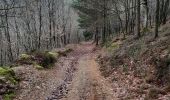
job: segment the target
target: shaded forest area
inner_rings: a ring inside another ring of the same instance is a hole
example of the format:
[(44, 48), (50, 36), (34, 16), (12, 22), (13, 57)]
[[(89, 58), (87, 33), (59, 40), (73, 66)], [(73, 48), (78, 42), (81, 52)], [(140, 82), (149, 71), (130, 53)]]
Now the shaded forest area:
[(103, 76), (107, 79), (112, 83), (113, 92), (116, 98), (112, 100), (120, 100), (118, 99), (127, 100), (169, 100), (169, 92), (170, 76), (169, 78), (170, 70), (169, 72), (170, 64), (170, 40), (169, 42), (170, 26), (169, 22), (170, 14), (170, 0), (77, 0), (73, 3), (73, 7), (77, 10), (79, 17), (78, 23), (80, 27), (86, 30), (84, 33), (85, 38), (89, 38), (93, 39), (94, 43), (99, 46), (102, 46), (102, 50), (100, 55), (98, 57), (98, 61), (100, 65), (100, 70)]
[(79, 26), (87, 31), (83, 34), (87, 34), (84, 36), (89, 36), (88, 33), (93, 33), (94, 37), (93, 37), (97, 45), (99, 40), (103, 43), (107, 42), (109, 40), (113, 37), (122, 35), (122, 39), (125, 39), (127, 35), (133, 35), (136, 37), (134, 38), (139, 38), (150, 28), (155, 28), (155, 38), (159, 37), (158, 31), (158, 27), (161, 25), (165, 24), (168, 18), (169, 12), (169, 0), (77, 0), (73, 3), (73, 7), (78, 10), (79, 17), (80, 17), (78, 21), (80, 23)]

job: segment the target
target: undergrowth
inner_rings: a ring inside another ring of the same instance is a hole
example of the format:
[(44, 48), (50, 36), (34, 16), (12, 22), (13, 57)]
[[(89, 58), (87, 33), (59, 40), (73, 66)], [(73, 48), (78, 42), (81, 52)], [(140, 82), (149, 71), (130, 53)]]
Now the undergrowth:
[(0, 80), (1, 90), (1, 94), (3, 98), (3, 100), (12, 100), (15, 96), (15, 89), (17, 86), (20, 80), (18, 80), (20, 79), (16, 77), (14, 72), (11, 68), (7, 67), (0, 67)]

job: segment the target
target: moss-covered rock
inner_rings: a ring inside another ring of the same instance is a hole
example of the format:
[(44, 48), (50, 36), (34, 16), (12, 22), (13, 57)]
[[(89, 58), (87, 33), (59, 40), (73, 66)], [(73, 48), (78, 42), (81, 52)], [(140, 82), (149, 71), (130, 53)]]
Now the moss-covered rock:
[(33, 54), (34, 57), (33, 58), (34, 63), (35, 63), (43, 67), (44, 68), (49, 68), (53, 66), (57, 60), (58, 56), (57, 58), (58, 54), (57, 53), (55, 54), (56, 53), (45, 51), (47, 52), (38, 52)]
[(30, 55), (26, 54), (21, 54), (20, 57), (20, 59), (30, 59), (32, 57)]
[(7, 67), (0, 67), (0, 75), (1, 79), (0, 77), (0, 82), (7, 82), (11, 84), (17, 84), (19, 80), (20, 79), (17, 79), (13, 70)]
[(55, 57), (57, 59), (59, 56), (59, 54), (55, 52), (48, 52), (49, 55)]
[(67, 56), (65, 55), (73, 50), (69, 48), (64, 48), (64, 49), (57, 51), (53, 52), (51, 51), (39, 52), (41, 51), (36, 51), (26, 54), (21, 54), (20, 58), (16, 61), (16, 65), (22, 65), (26, 64), (30, 65), (34, 65), (37, 69), (48, 68), (52, 67), (60, 56)]
[(25, 65), (23, 64), (29, 65), (33, 64), (33, 56), (29, 54), (21, 54), (17, 61), (16, 60), (15, 65)]
[(10, 70), (6, 68), (0, 67), (0, 75), (6, 75), (11, 74), (11, 70)]
[(14, 90), (15, 92), (15, 88), (16, 88), (19, 81), (19, 80), (15, 75), (14, 71), (8, 67), (0, 67), (0, 86), (1, 90), (0, 88), (0, 94), (3, 98), (3, 100), (12, 100), (12, 99), (15, 95)]

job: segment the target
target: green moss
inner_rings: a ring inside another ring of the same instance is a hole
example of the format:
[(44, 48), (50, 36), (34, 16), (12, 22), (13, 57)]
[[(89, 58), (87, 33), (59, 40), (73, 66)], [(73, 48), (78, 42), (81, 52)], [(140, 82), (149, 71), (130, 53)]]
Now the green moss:
[(12, 84), (17, 84), (19, 80), (20, 79), (17, 79), (13, 70), (7, 67), (0, 67), (0, 76), (5, 78), (5, 81), (8, 81)]
[[(15, 75), (14, 71), (8, 67), (0, 67), (0, 74), (1, 80), (0, 78), (0, 83), (5, 85), (6, 84), (13, 85), (11, 86), (15, 85), (15, 87), (17, 83), (18, 85), (19, 79), (17, 79), (17, 77)], [(3, 94), (3, 100), (12, 100), (14, 98), (15, 94), (13, 89), (7, 89), (5, 92), (4, 96)]]
[(26, 64), (31, 65), (33, 62), (33, 56), (30, 54), (21, 54), (19, 58), (15, 63), (17, 65), (22, 65)]
[(110, 44), (111, 45), (107, 47), (107, 49), (110, 53), (111, 52), (119, 48), (120, 46), (120, 42), (114, 42)]
[(11, 100), (15, 97), (15, 93), (13, 92), (8, 92), (10, 93), (6, 93), (3, 97), (4, 100)]
[(14, 74), (13, 70), (7, 67), (0, 67), (0, 74), (1, 76), (10, 75), (14, 75)]
[(54, 52), (48, 52), (49, 55), (54, 57), (57, 58), (58, 58), (59, 54)]
[(21, 54), (20, 59), (27, 59), (31, 58), (31, 56), (27, 54)]
[(35, 63), (43, 67), (44, 68), (48, 68), (52, 67), (55, 63), (57, 58), (56, 56), (59, 54), (51, 52), (50, 53), (48, 52), (39, 52), (41, 53), (36, 53), (34, 56), (36, 60), (35, 62), (37, 62)]
[(1, 67), (0, 68), (0, 75), (5, 75), (9, 73), (9, 71)]
[(34, 67), (39, 70), (45, 69), (43, 67), (35, 63), (34, 62)]
[(10, 81), (10, 83), (15, 85), (18, 84), (19, 80), (19, 79), (14, 76), (7, 76), (6, 79)]

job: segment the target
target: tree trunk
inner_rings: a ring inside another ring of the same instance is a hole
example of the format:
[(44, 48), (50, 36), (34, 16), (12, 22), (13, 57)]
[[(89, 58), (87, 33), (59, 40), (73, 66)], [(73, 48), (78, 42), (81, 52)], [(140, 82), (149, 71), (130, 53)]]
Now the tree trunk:
[(157, 0), (156, 5), (156, 11), (155, 15), (156, 13), (155, 20), (155, 38), (159, 37), (158, 36), (158, 32), (159, 22), (159, 10), (160, 6), (159, 2), (160, 4), (159, 0)]
[(148, 0), (143, 0), (143, 5), (145, 12), (144, 17), (145, 15), (144, 20), (144, 27), (147, 28), (148, 28), (148, 20), (149, 14), (148, 16), (149, 11), (148, 4)]
[(7, 41), (7, 48), (9, 61), (12, 62), (13, 60), (12, 48), (11, 43), (10, 35), (9, 30), (8, 17), (8, 13), (9, 12), (5, 11), (5, 21), (6, 23), (5, 34)]
[(137, 38), (141, 37), (140, 30), (140, 0), (137, 0), (137, 25), (136, 23), (137, 27)]

